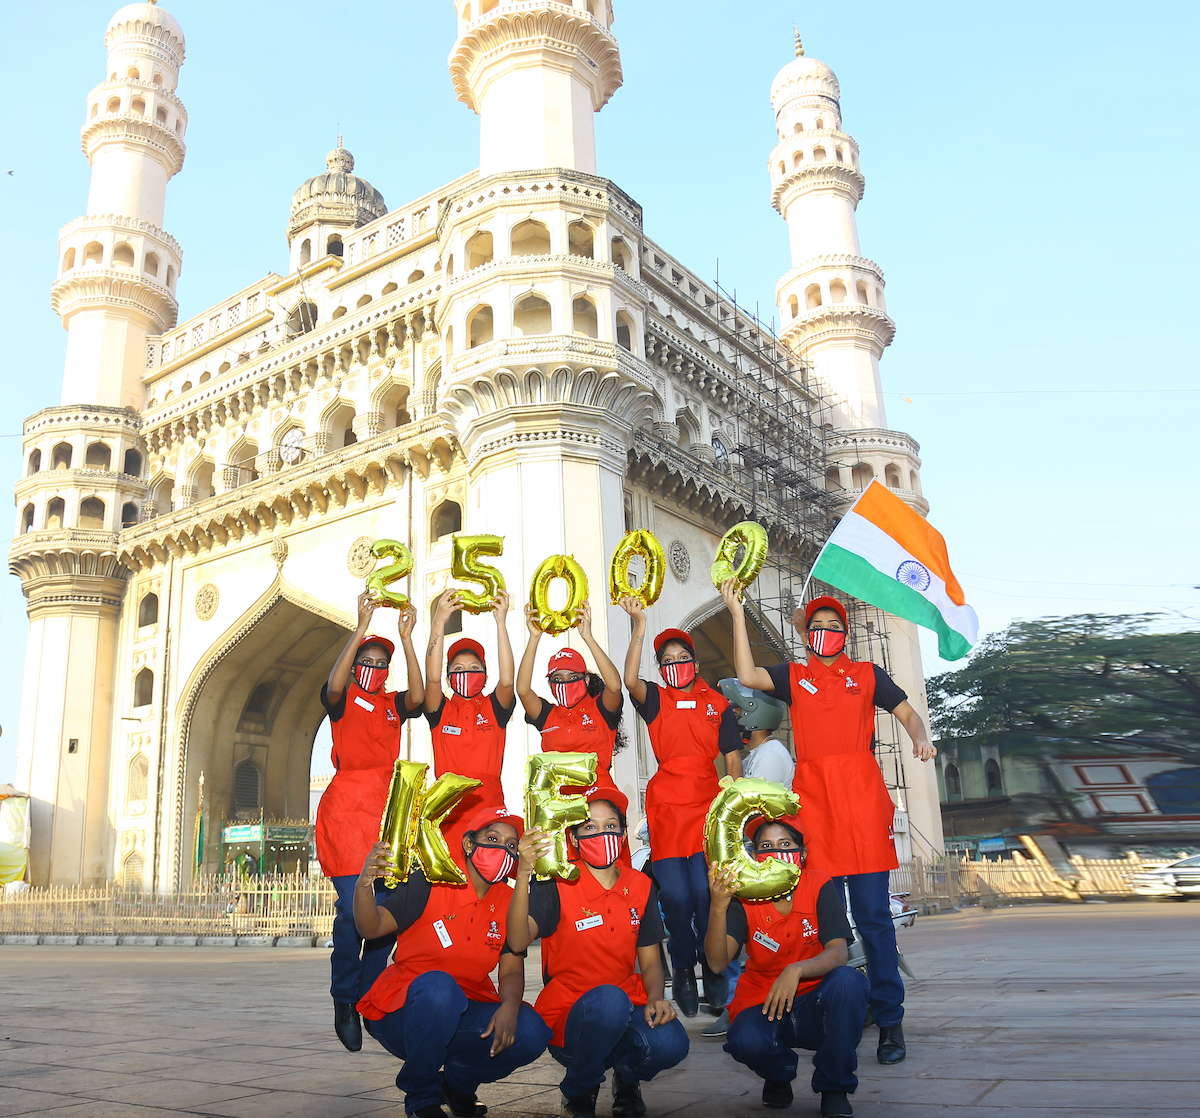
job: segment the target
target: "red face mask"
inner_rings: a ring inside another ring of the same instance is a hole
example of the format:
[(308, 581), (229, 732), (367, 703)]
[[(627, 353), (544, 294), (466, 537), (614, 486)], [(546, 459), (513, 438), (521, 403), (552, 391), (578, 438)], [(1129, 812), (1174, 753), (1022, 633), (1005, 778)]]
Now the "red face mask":
[(697, 673), (695, 660), (688, 660), (662, 664), (660, 668), (661, 674), (668, 686), (676, 689), (685, 688), (695, 680)]
[(474, 698), (481, 694), (486, 682), (486, 671), (470, 670), (449, 673), (449, 680), (452, 690), (457, 694), (466, 698)]
[(354, 670), (355, 680), (360, 688), (369, 693), (375, 693), (381, 688), (388, 674), (388, 667), (376, 667), (364, 664), (354, 664)]
[(620, 834), (604, 833), (577, 838), (581, 858), (588, 865), (597, 869), (607, 869), (615, 863), (621, 852), (624, 842), (624, 836)]
[(827, 629), (809, 629), (808, 634), (808, 646), (816, 655), (833, 657), (841, 654), (844, 648), (847, 636), (845, 632)]
[(756, 852), (756, 860), (760, 862), (773, 858), (793, 864), (800, 864), (800, 852), (795, 850), (777, 850), (773, 851), (768, 851)]
[(494, 884), (512, 875), (516, 868), (516, 860), (506, 848), (498, 846), (477, 845), (470, 856), (470, 861), (476, 870), (485, 881)]
[(551, 681), (550, 685), (552, 693), (558, 706), (573, 707), (583, 700), (587, 693), (587, 683), (586, 678), (574, 681)]

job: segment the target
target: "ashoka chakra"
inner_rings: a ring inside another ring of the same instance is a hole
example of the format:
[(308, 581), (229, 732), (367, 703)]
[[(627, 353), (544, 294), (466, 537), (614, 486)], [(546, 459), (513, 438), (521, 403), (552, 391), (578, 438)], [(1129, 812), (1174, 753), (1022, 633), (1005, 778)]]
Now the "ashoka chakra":
[(928, 589), (932, 581), (930, 573), (924, 565), (915, 560), (906, 560), (897, 568), (896, 577), (899, 582), (915, 590), (922, 592)]

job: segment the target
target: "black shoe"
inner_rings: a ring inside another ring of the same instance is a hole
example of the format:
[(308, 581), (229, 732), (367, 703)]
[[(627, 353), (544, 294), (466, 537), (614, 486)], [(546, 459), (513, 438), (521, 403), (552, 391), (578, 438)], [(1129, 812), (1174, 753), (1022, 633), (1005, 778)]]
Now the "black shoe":
[(847, 1093), (838, 1091), (822, 1091), (821, 1096), (821, 1118), (852, 1118), (853, 1112)]
[(339, 1039), (346, 1049), (352, 1052), (360, 1052), (362, 1045), (362, 1033), (361, 1020), (354, 1004), (339, 1001), (335, 999), (335, 1030)]
[(879, 1030), (879, 1038), (877, 1050), (878, 1063), (887, 1065), (899, 1063), (906, 1058), (906, 1049), (901, 1025), (887, 1027), (881, 1026)]
[(702, 957), (701, 962), (703, 994), (713, 1016), (719, 1016), (728, 1001), (728, 978), (723, 974), (717, 974), (708, 967), (706, 962)]
[(697, 1015), (699, 1007), (699, 999), (696, 980), (693, 968), (685, 967), (676, 967), (674, 974), (673, 997), (680, 1011), (685, 1017), (693, 1018)]
[(443, 1073), (441, 1093), (442, 1102), (447, 1105), (455, 1118), (480, 1118), (488, 1113), (488, 1108), (478, 1102), (476, 1093), (466, 1094), (456, 1091), (447, 1084)]
[(623, 1080), (614, 1068), (613, 1073), (613, 1094), (612, 1113), (615, 1118), (639, 1118), (646, 1113), (646, 1107), (641, 1094), (640, 1085), (637, 1081), (630, 1082)]
[(728, 1009), (724, 1009), (716, 1020), (704, 1028), (701, 1032), (702, 1036), (708, 1038), (719, 1038), (727, 1035), (729, 1024), (729, 1018)]
[(793, 1100), (793, 1094), (791, 1082), (779, 1082), (765, 1081), (762, 1093), (762, 1103), (769, 1108), (781, 1109), (790, 1106)]
[(563, 1097), (561, 1107), (561, 1114), (566, 1118), (596, 1118), (596, 1099), (597, 1093), (591, 1093), (581, 1096)]

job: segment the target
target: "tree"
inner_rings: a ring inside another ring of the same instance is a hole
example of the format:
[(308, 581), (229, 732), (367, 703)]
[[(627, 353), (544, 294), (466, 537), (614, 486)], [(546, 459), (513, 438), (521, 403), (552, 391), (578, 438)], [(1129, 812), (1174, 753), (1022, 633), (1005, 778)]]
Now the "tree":
[(1042, 755), (1091, 754), (1168, 754), (1189, 765), (1200, 765), (1200, 632), (1158, 633), (1147, 631), (1159, 615), (1097, 615), (1087, 614), (1012, 623), (1004, 632), (985, 638), (964, 668), (936, 676), (927, 683), (931, 715), (937, 738), (1004, 747), (1007, 752)]

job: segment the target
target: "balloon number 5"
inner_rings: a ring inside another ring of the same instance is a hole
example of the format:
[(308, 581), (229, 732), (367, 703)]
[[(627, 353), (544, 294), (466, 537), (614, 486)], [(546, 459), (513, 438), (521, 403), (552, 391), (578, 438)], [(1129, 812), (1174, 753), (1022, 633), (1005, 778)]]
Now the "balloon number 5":
[(579, 869), (569, 861), (565, 829), (585, 822), (589, 817), (591, 808), (583, 795), (560, 795), (563, 785), (588, 787), (596, 781), (597, 757), (595, 753), (554, 753), (528, 756), (526, 770), (525, 823), (527, 828), (539, 828), (553, 840), (553, 848), (535, 863), (534, 872), (541, 880), (555, 875), (569, 882), (579, 877)]
[[(753, 583), (761, 571), (768, 554), (768, 537), (765, 528), (756, 522), (746, 521), (736, 525), (726, 533), (719, 545), (716, 558), (710, 569), (710, 577), (718, 590), (729, 578), (736, 578), (742, 589)], [(736, 556), (740, 548), (744, 551), (741, 561), (735, 565)]]
[(722, 867), (731, 866), (736, 871), (740, 885), (736, 896), (744, 900), (767, 900), (788, 895), (794, 890), (801, 872), (800, 866), (770, 857), (762, 862), (754, 861), (746, 852), (743, 839), (746, 822), (756, 816), (764, 816), (769, 820), (795, 814), (799, 809), (799, 796), (779, 784), (758, 778), (744, 778), (727, 783), (710, 805), (704, 828), (706, 856), (709, 864)]
[[(645, 609), (655, 604), (661, 595), (666, 565), (665, 553), (660, 543), (648, 530), (634, 530), (627, 533), (618, 544), (612, 556), (609, 574), (609, 590), (612, 603), (617, 605), (623, 597), (632, 596), (639, 599)], [(645, 575), (636, 589), (629, 583), (629, 567), (634, 556), (642, 556), (645, 561)]]
[[(587, 577), (581, 566), (570, 556), (556, 555), (548, 558), (540, 565), (534, 575), (531, 587), (530, 601), (537, 613), (535, 623), (542, 632), (552, 635), (558, 635), (578, 625), (581, 619), (579, 609), (583, 602), (587, 600), (589, 590)], [(568, 584), (568, 601), (562, 609), (554, 609), (549, 603), (549, 586), (556, 579), (562, 579)]]
[(479, 584), (483, 588), (481, 593), (459, 590), (459, 599), (464, 609), (473, 614), (490, 613), (494, 608), (494, 600), (500, 591), (505, 589), (505, 582), (499, 570), (478, 560), (480, 556), (498, 557), (503, 554), (504, 537), (493, 535), (454, 535), (451, 577)]
[(366, 588), (369, 595), (389, 607), (400, 608), (408, 602), (407, 595), (389, 589), (390, 584), (408, 576), (413, 569), (414, 561), (410, 549), (399, 541), (387, 539), (381, 539), (372, 544), (371, 551), (376, 558), (389, 558), (393, 560), (389, 565), (379, 568), (369, 575), (366, 581)]

